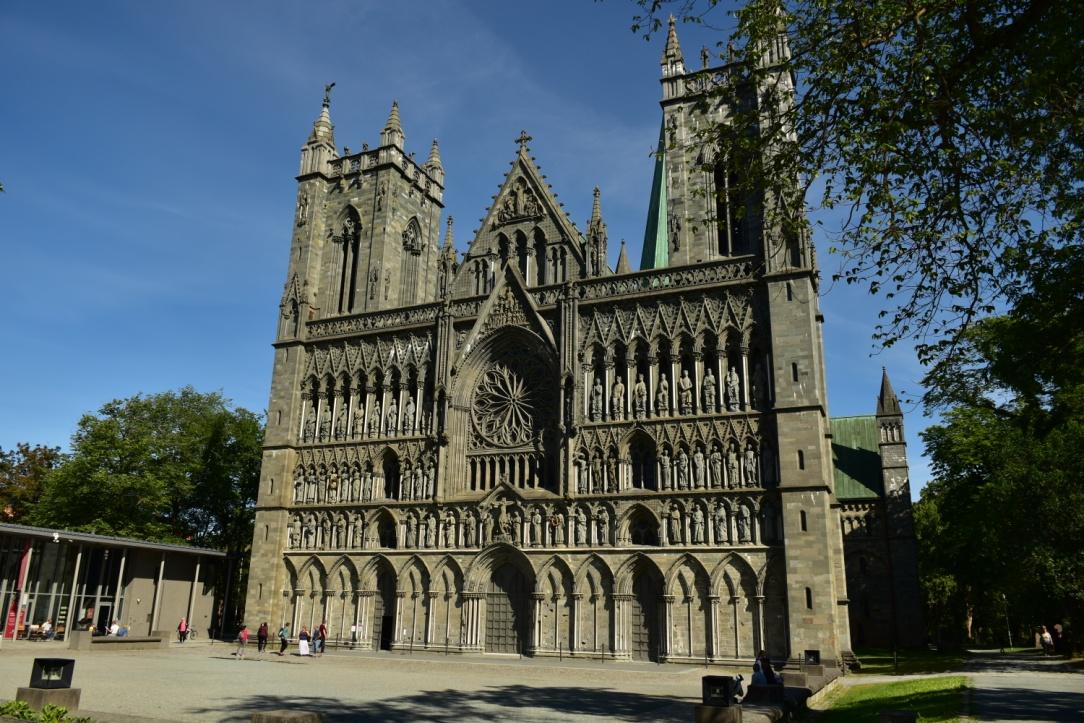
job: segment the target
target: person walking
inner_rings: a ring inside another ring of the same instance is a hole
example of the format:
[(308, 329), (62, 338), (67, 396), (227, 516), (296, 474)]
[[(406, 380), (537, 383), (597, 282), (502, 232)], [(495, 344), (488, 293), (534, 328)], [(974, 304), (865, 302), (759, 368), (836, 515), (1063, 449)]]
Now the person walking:
[(182, 643), (186, 641), (188, 634), (188, 623), (186, 618), (182, 617), (177, 628), (179, 636), (179, 641)]
[(260, 626), (257, 633), (258, 643), (258, 653), (262, 654), (265, 652), (268, 642), (269, 630), (267, 622), (263, 622)]
[(246, 625), (242, 625), (237, 638), (238, 643), (238, 647), (236, 655), (237, 659), (243, 659), (245, 651), (250, 635), (249, 631)]
[(316, 637), (318, 645), (317, 656), (321, 658), (325, 651), (328, 632), (326, 621), (321, 623), (316, 632)]
[(288, 622), (282, 626), (278, 632), (278, 635), (280, 643), (280, 647), (278, 654), (280, 657), (284, 655), (287, 648), (290, 635), (290, 628)]

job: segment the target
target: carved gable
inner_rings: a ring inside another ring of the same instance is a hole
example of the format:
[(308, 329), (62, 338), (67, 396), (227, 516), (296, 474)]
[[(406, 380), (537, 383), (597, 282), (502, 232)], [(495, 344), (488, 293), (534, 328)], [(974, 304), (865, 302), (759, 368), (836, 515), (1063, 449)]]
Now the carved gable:
[(493, 331), (505, 326), (518, 326), (528, 329), (536, 334), (556, 352), (556, 344), (550, 326), (539, 314), (517, 270), (508, 264), (502, 270), (492, 291), (480, 310), (476, 323), (459, 351), (459, 359), (466, 358), (478, 342)]

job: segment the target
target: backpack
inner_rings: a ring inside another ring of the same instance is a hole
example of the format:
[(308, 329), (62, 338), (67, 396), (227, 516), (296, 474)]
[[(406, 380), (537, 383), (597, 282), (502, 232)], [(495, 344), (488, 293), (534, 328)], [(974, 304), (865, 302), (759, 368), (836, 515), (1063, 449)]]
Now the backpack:
[(286, 629), (287, 628), (283, 627), (278, 631), (278, 637), (283, 640), (287, 639)]

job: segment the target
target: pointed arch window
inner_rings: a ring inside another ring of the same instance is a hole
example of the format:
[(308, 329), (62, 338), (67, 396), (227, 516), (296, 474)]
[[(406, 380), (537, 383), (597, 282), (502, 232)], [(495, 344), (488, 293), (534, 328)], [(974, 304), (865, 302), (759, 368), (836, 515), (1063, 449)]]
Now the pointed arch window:
[(336, 287), (338, 300), (336, 306), (338, 313), (348, 313), (353, 310), (355, 301), (355, 291), (357, 284), (358, 260), (361, 231), (360, 220), (354, 208), (348, 208), (340, 233), (333, 239), (339, 247)]
[(415, 216), (407, 224), (402, 235), (402, 272), (400, 276), (400, 301), (404, 304), (416, 303), (421, 280), (419, 279), (420, 259), (423, 247), (422, 235), (420, 225)]

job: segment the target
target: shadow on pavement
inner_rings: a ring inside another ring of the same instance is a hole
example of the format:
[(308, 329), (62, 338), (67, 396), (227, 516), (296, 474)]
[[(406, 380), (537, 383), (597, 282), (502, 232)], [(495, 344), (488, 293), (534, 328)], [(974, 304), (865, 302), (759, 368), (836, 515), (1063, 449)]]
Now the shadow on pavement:
[(467, 692), (451, 689), (440, 691), (422, 691), (412, 695), (354, 705), (323, 697), (297, 696), (252, 696), (229, 699), (218, 706), (190, 709), (192, 714), (219, 714), (222, 721), (249, 721), (253, 712), (284, 709), (318, 712), (328, 721), (355, 721), (424, 720), (431, 721), (560, 719), (575, 715), (591, 715), (631, 721), (686, 721), (691, 719), (693, 701), (603, 689), (580, 687), (533, 687), (521, 685), (505, 685)]
[(1084, 721), (1084, 692), (1080, 693), (1009, 689), (1005, 689), (976, 689), (972, 695), (972, 709), (974, 719), (1010, 721), (1016, 720), (1067, 721)]
[(1048, 656), (1038, 653), (1021, 653), (1011, 654), (989, 653), (976, 653), (972, 652), (966, 660), (964, 667), (965, 671), (971, 673), (1019, 673), (1023, 672), (1038, 673), (1081, 672), (1080, 666), (1072, 665), (1066, 658)]

